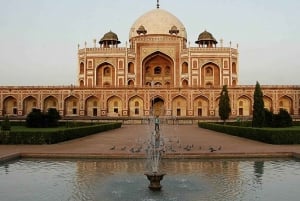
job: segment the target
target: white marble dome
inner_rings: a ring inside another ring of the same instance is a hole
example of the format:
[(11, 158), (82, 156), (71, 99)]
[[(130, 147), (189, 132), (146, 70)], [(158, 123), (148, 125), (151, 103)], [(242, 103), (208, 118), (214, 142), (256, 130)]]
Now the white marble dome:
[(170, 34), (169, 32), (172, 28), (176, 27), (178, 31), (177, 36), (183, 37), (183, 38), (187, 39), (187, 35), (186, 30), (184, 26), (180, 20), (175, 16), (167, 11), (164, 10), (159, 8), (160, 9), (154, 9), (146, 13), (137, 19), (132, 26), (130, 30), (129, 37), (130, 40), (133, 37), (138, 36), (137, 30), (142, 26), (144, 27), (147, 32), (146, 34)]

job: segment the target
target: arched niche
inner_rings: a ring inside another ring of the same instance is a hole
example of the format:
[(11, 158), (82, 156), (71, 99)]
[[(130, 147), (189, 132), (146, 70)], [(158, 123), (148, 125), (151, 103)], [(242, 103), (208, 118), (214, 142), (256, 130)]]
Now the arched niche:
[(161, 52), (158, 51), (151, 54), (144, 59), (142, 63), (143, 67), (142, 77), (143, 81), (143, 85), (146, 85), (154, 80), (162, 85), (167, 82), (172, 85), (174, 84), (174, 80), (173, 76), (174, 70), (174, 63), (172, 59), (167, 55)]

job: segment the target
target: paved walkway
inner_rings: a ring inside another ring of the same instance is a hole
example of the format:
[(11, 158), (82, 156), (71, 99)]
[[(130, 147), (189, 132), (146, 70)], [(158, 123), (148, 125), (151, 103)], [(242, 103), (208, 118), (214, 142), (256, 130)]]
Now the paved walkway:
[[(82, 157), (87, 158), (91, 157), (106, 158), (112, 158), (116, 157), (125, 158), (135, 158), (145, 157), (145, 151), (149, 143), (152, 129), (148, 126), (142, 125), (123, 125), (122, 128), (101, 133), (78, 139), (52, 145), (0, 145), (0, 159), (4, 160), (17, 156), (44, 157)], [(266, 157), (275, 156), (279, 157), (286, 156), (300, 156), (300, 145), (271, 145), (246, 139), (228, 135), (200, 128), (195, 125), (183, 125), (177, 126), (165, 125), (161, 125), (161, 137), (164, 139), (166, 152), (165, 157), (191, 157), (195, 158), (208, 157)]]

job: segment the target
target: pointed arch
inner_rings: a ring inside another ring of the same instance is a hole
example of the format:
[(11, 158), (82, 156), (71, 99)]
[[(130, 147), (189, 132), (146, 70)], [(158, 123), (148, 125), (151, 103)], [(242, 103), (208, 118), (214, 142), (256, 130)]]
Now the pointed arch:
[(116, 71), (115, 67), (111, 64), (107, 62), (105, 62), (97, 66), (95, 73), (95, 80), (96, 86), (100, 87), (103, 86), (115, 86), (116, 76)]
[(138, 96), (134, 96), (130, 98), (128, 103), (129, 107), (129, 116), (143, 116), (144, 112), (143, 111), (144, 106), (144, 102), (142, 98)]
[(187, 112), (187, 99), (181, 95), (177, 95), (179, 96), (174, 97), (172, 101), (172, 112), (173, 116), (186, 116)]
[(283, 109), (287, 111), (288, 113), (292, 115), (293, 113), (293, 99), (290, 97), (286, 95), (281, 96), (278, 100), (278, 112), (281, 109)]
[(123, 102), (121, 98), (115, 95), (107, 99), (107, 112), (108, 116), (120, 116), (122, 113), (122, 108)]
[(182, 79), (182, 86), (183, 88), (187, 88), (188, 86), (188, 80), (184, 79), (183, 81)]
[(220, 67), (216, 64), (212, 62), (208, 62), (202, 66), (200, 70), (201, 70), (201, 85), (204, 86), (220, 86)]
[(268, 96), (264, 95), (263, 98), (264, 104), (264, 108), (270, 111), (273, 111), (273, 103), (272, 99)]
[(49, 96), (45, 98), (43, 104), (43, 111), (46, 112), (47, 112), (49, 108), (56, 108), (54, 109), (58, 110), (58, 99), (56, 97), (52, 96)]
[(131, 78), (129, 81), (128, 79), (128, 86), (134, 86), (134, 82)]
[(197, 96), (194, 100), (193, 102), (194, 108), (194, 115), (197, 116), (204, 116), (204, 117), (209, 115), (209, 99), (207, 97), (200, 95), (201, 96)]
[(96, 96), (92, 95), (88, 97), (85, 101), (85, 111), (87, 116), (98, 116), (99, 114), (100, 108), (100, 104), (99, 100)]
[(168, 83), (172, 85), (174, 84), (174, 80), (173, 75), (175, 70), (174, 67), (174, 62), (171, 57), (159, 51), (156, 51), (145, 58), (142, 63), (143, 68), (142, 77), (142, 81), (143, 85), (147, 85), (147, 83), (151, 83), (154, 79), (157, 82), (161, 83), (162, 85), (167, 82)]
[(240, 96), (237, 100), (237, 115), (240, 116), (250, 116), (252, 113), (252, 103), (251, 98), (247, 97), (249, 96), (244, 95)]
[(135, 73), (134, 66), (133, 62), (129, 62), (128, 65), (128, 67), (127, 71), (128, 69), (128, 74), (134, 74)]
[(183, 62), (182, 65), (181, 73), (183, 74), (187, 74), (188, 72), (188, 63), (187, 62)]
[(80, 66), (79, 73), (81, 75), (83, 75), (85, 70), (84, 67), (84, 62), (80, 62)]
[(76, 96), (72, 95), (65, 98), (64, 103), (64, 115), (67, 116), (78, 116), (79, 114), (79, 100)]
[(13, 96), (10, 96), (6, 97), (3, 101), (3, 114), (6, 115), (10, 116), (13, 115), (17, 115), (18, 110), (17, 109), (17, 99)]
[(35, 97), (31, 96), (27, 96), (23, 101), (23, 114), (26, 115), (28, 114), (33, 110), (31, 109), (38, 108), (37, 101), (37, 99)]

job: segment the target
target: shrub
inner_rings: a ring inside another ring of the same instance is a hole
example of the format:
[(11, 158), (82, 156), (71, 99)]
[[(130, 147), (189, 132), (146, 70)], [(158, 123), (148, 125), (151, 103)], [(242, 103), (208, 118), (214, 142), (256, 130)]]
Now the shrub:
[(38, 130), (36, 131), (11, 131), (9, 136), (2, 132), (0, 134), (0, 144), (52, 144), (61, 142), (82, 137), (101, 132), (121, 127), (122, 123), (108, 123), (106, 124), (99, 124), (74, 128), (58, 129), (54, 131), (45, 130), (45, 131)]
[(10, 121), (9, 120), (8, 116), (6, 116), (4, 120), (1, 124), (1, 130), (6, 131), (10, 131), (11, 129)]
[(35, 128), (39, 128), (43, 127), (44, 123), (44, 116), (41, 111), (42, 110), (38, 109), (33, 108), (32, 110), (33, 111), (29, 113), (26, 118), (26, 123), (27, 127)]
[(242, 127), (226, 125), (225, 125), (213, 123), (199, 122), (198, 126), (204, 128), (232, 135), (246, 138), (254, 140), (272, 144), (300, 144), (300, 134), (299, 130), (292, 129), (286, 128), (264, 128)]
[(47, 113), (46, 116), (46, 126), (49, 127), (55, 127), (59, 126), (59, 123), (58, 122), (61, 118), (58, 111), (54, 108), (49, 108)]
[(290, 115), (286, 110), (282, 109), (281, 108), (278, 114), (274, 114), (268, 110), (266, 108), (265, 110), (265, 126), (270, 127), (280, 128), (289, 127), (293, 125), (293, 123), (292, 119)]
[(269, 111), (268, 109), (264, 109), (265, 115), (265, 126), (270, 127), (272, 127), (273, 120), (273, 116), (274, 116), (273, 112)]
[(274, 115), (275, 121), (275, 125), (273, 126), (278, 127), (276, 126), (281, 127), (288, 127), (292, 126), (292, 119), (290, 115), (286, 110), (282, 109), (280, 109), (279, 113), (276, 115)]
[(59, 119), (61, 118), (58, 112), (55, 108), (49, 108), (47, 113), (42, 113), (40, 109), (35, 109), (35, 108), (31, 110), (33, 111), (29, 113), (26, 118), (26, 123), (27, 127), (35, 128), (50, 127), (55, 127), (59, 126)]

